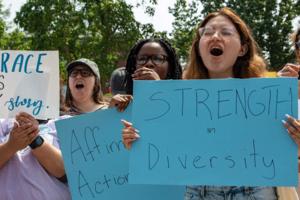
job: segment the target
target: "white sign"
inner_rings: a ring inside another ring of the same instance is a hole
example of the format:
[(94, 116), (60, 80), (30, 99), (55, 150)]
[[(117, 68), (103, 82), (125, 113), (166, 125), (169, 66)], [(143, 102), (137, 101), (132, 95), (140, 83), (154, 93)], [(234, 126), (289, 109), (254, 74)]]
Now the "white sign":
[(28, 113), (39, 119), (55, 118), (59, 116), (59, 62), (58, 51), (0, 51), (0, 108), (0, 118), (14, 117), (16, 113), (23, 111)]

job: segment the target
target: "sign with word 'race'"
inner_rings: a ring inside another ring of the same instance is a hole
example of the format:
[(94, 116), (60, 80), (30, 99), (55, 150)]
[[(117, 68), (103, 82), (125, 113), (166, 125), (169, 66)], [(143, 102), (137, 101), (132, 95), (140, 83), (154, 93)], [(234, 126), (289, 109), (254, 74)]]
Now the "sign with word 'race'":
[(0, 51), (0, 64), (1, 62), (0, 71), (0, 105), (1, 109), (0, 116), (1, 118), (14, 117), (16, 113), (23, 111), (28, 113), (39, 119), (56, 118), (59, 114), (59, 62), (58, 51)]

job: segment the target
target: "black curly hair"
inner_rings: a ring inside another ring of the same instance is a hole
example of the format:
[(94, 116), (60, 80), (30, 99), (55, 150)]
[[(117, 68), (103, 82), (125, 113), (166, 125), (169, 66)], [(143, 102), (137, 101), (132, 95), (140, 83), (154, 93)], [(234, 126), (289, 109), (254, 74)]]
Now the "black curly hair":
[(168, 71), (166, 79), (181, 79), (182, 77), (182, 68), (180, 64), (175, 50), (168, 41), (158, 38), (151, 38), (149, 39), (144, 39), (140, 40), (133, 46), (128, 55), (126, 65), (126, 77), (124, 83), (125, 88), (127, 94), (131, 94), (132, 96), (133, 90), (133, 81), (131, 76), (134, 72), (136, 69), (136, 57), (143, 46), (144, 44), (154, 42), (160, 44), (161, 47), (166, 51), (168, 58), (167, 58), (169, 65), (169, 71)]

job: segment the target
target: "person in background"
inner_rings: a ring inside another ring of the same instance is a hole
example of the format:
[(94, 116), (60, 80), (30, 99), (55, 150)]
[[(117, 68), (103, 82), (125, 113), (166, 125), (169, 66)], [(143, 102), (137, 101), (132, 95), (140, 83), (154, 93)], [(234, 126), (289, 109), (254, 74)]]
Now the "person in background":
[[(242, 78), (263, 77), (265, 70), (265, 63), (263, 58), (259, 55), (258, 48), (249, 28), (241, 18), (232, 10), (228, 8), (223, 8), (215, 12), (208, 14), (202, 21), (197, 29), (191, 48), (189, 61), (183, 79), (203, 79), (236, 78)], [(235, 186), (194, 186), (187, 186), (185, 196), (185, 200), (216, 200), (220, 199), (243, 200), (253, 199), (260, 200), (273, 200), (278, 199), (277, 195), (276, 188), (272, 187), (251, 187), (245, 186), (241, 187)], [(132, 125), (126, 130), (123, 129), (123, 142), (126, 148), (131, 148), (132, 142), (139, 138), (139, 134)]]
[[(300, 123), (299, 118), (300, 98), (300, 79), (299, 81), (300, 75), (300, 28), (299, 26), (293, 34), (292, 32), (291, 39), (292, 44), (295, 52), (295, 60), (294, 64), (290, 63), (288, 63), (276, 74), (280, 77), (293, 77), (298, 78), (298, 120), (292, 117), (288, 116), (287, 118), (288, 119), (283, 121), (284, 125), (287, 129), (288, 132), (297, 144), (298, 146), (298, 177), (300, 177), (300, 152), (299, 148), (300, 144)], [(300, 194), (300, 181), (298, 184), (297, 191), (299, 197)]]
[[(289, 63), (284, 66), (277, 74), (279, 77), (294, 77), (298, 78), (298, 105), (300, 105), (299, 103), (300, 95), (300, 83), (299, 79), (300, 65), (300, 26), (291, 36), (293, 47), (295, 51), (295, 62), (296, 64)], [(300, 121), (290, 116), (288, 116), (286, 122), (284, 119), (283, 122), (284, 126), (286, 127), (288, 132), (297, 144), (299, 147), (300, 145)], [(299, 163), (299, 169), (300, 167), (300, 161)]]
[(125, 67), (121, 67), (116, 69), (112, 72), (110, 79), (110, 93), (113, 95), (122, 94), (126, 94), (125, 88), (124, 85), (126, 74), (126, 72)]
[(288, 63), (278, 72), (278, 76), (289, 77), (299, 77), (300, 63), (300, 24), (298, 28), (294, 33), (291, 34), (291, 40), (295, 54), (295, 59), (294, 63)]
[(124, 85), (125, 80), (126, 76), (126, 72), (125, 67), (121, 67), (114, 70), (111, 75), (110, 82), (110, 87), (109, 89), (111, 94), (113, 95), (109, 105), (109, 107), (117, 107), (118, 110), (122, 112), (124, 111), (132, 99), (132, 96), (126, 94), (126, 89)]

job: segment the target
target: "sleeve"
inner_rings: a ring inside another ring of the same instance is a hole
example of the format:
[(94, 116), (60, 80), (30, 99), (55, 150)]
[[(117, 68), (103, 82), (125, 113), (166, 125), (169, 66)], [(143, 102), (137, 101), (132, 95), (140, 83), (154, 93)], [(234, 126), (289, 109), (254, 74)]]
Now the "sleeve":
[(11, 119), (0, 119), (0, 143), (4, 143), (5, 142), (10, 130), (11, 130), (11, 129), (13, 125), (13, 120)]
[(41, 125), (40, 126), (40, 135), (49, 143), (53, 145), (59, 149), (60, 149), (59, 143), (59, 139), (57, 135), (57, 129), (56, 131), (55, 121), (62, 119), (65, 119), (71, 117), (70, 115), (64, 115), (66, 116), (61, 116), (59, 119), (55, 120), (50, 120), (47, 124)]

